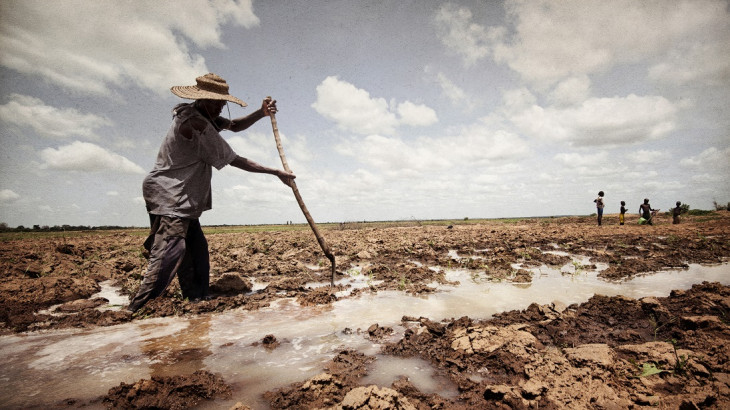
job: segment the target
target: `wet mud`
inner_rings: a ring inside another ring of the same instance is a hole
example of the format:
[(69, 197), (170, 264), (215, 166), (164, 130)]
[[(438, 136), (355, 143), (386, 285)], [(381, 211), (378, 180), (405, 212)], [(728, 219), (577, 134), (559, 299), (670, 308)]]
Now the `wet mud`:
[[(112, 283), (128, 295), (135, 294), (147, 263), (141, 248), (144, 232), (88, 233), (58, 238), (32, 236), (0, 241), (0, 332), (11, 333), (79, 327), (106, 326), (164, 316), (205, 315), (232, 309), (257, 310), (281, 298), (294, 298), (302, 306), (327, 305), (343, 297), (356, 298), (365, 292), (396, 291), (419, 295), (435, 292), (434, 284), (448, 284), (444, 270), (463, 267), (492, 281), (530, 283), (532, 267), (574, 265), (574, 269), (593, 269), (599, 263), (608, 267), (598, 274), (603, 280), (618, 281), (667, 269), (683, 269), (692, 264), (725, 264), (730, 256), (730, 213), (723, 212), (702, 216), (687, 216), (680, 225), (672, 225), (668, 216), (654, 226), (618, 225), (617, 217), (604, 215), (604, 226), (596, 227), (593, 218), (574, 217), (454, 224), (450, 227), (412, 223), (408, 226), (364, 227), (349, 223), (323, 232), (338, 261), (338, 277), (362, 275), (368, 285), (354, 290), (349, 284), (339, 284), (333, 289), (320, 285), (329, 283), (329, 263), (309, 231), (210, 234), (212, 299), (199, 301), (183, 300), (176, 282), (164, 294), (133, 315), (95, 296), (103, 283)], [(382, 355), (420, 358), (431, 364), (459, 390), (457, 398), (422, 392), (404, 376), (386, 387), (362, 384), (376, 357), (345, 349), (338, 353), (318, 376), (265, 393), (265, 399), (272, 408), (429, 408), (640, 408), (645, 407), (726, 408), (730, 403), (730, 287), (715, 283), (703, 283), (665, 297), (632, 298), (596, 295), (585, 303), (568, 306), (534, 304), (523, 310), (500, 313), (486, 320), (466, 317), (450, 318), (403, 317), (404, 336), (396, 341), (385, 341), (393, 330), (375, 323), (362, 336), (382, 342)], [(183, 408), (230, 395), (230, 386), (216, 374), (201, 372), (122, 384), (94, 402), (110, 408), (152, 407)], [(272, 351), (279, 345), (276, 336), (262, 330), (261, 344)], [(578, 255), (591, 262), (578, 262), (570, 255)], [(88, 405), (68, 399), (67, 406)], [(238, 403), (235, 408), (247, 408), (247, 403)]]
[(118, 387), (111, 388), (108, 393), (101, 401), (105, 407), (112, 409), (146, 408), (151, 409), (186, 409), (196, 406), (203, 400), (208, 400), (219, 397), (229, 397), (232, 389), (218, 376), (206, 371), (198, 371), (190, 375), (179, 375), (167, 377), (153, 377), (149, 379), (144, 379), (132, 384), (121, 383)]

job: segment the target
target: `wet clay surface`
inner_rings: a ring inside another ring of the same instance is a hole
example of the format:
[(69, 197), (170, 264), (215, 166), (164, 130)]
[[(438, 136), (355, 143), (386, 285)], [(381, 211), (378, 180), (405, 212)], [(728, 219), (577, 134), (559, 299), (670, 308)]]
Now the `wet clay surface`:
[[(584, 304), (567, 306), (533, 305), (522, 311), (503, 312), (488, 320), (403, 317), (402, 325), (408, 329), (402, 339), (382, 345), (383, 354), (428, 360), (458, 387), (459, 397), (447, 399), (436, 394), (425, 394), (403, 377), (389, 386), (367, 386), (359, 384), (374, 358), (346, 349), (336, 355), (322, 373), (309, 379), (265, 394), (272, 408), (473, 408), (574, 407), (581, 408), (663, 406), (672, 407), (726, 408), (730, 401), (729, 287), (707, 283), (660, 298), (594, 297)], [(135, 293), (147, 264), (142, 252), (143, 232), (86, 233), (62, 238), (34, 236), (0, 242), (0, 331), (7, 333), (74, 327), (106, 326), (154, 317), (213, 313), (235, 308), (257, 310), (282, 297), (295, 298), (301, 306), (327, 305), (338, 299), (328, 287), (314, 288), (307, 284), (329, 282), (329, 264), (310, 231), (210, 234), (212, 299), (194, 302), (181, 299), (176, 280), (166, 293), (132, 316), (122, 309), (102, 309), (106, 300), (89, 298), (100, 290), (100, 282), (111, 281), (129, 296)], [(341, 297), (357, 298), (361, 293), (387, 290), (418, 294), (433, 292), (432, 283), (447, 283), (443, 269), (466, 267), (495, 281), (530, 282), (529, 266), (575, 264), (569, 253), (609, 266), (598, 275), (606, 280), (618, 280), (693, 263), (711, 264), (725, 262), (730, 255), (730, 213), (686, 217), (679, 226), (659, 218), (656, 226), (620, 225), (607, 215), (601, 228), (589, 217), (532, 219), (438, 226), (362, 227), (345, 225), (323, 232), (337, 259), (338, 279), (354, 272), (369, 277), (368, 286)], [(108, 407), (131, 407), (138, 396), (142, 406), (166, 407), (156, 400), (172, 391), (187, 391), (185, 400), (205, 400), (227, 394), (225, 381), (208, 374), (146, 380), (112, 389), (103, 401)], [(376, 340), (391, 333), (375, 323), (364, 336)], [(276, 336), (262, 331), (261, 344), (276, 350)], [(338, 285), (335, 290), (346, 290), (348, 285)]]

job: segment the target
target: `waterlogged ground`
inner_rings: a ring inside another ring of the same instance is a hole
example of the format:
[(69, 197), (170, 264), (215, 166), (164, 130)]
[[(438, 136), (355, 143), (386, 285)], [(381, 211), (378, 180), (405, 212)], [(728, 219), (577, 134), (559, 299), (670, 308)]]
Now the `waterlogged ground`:
[(180, 298), (177, 285), (133, 316), (121, 309), (138, 285), (147, 263), (141, 250), (144, 233), (132, 231), (44, 236), (6, 237), (0, 244), (0, 332), (0, 381), (0, 402), (8, 408), (89, 406), (95, 408), (161, 407), (166, 408), (387, 408), (656, 407), (726, 408), (730, 403), (730, 332), (727, 314), (730, 309), (730, 213), (686, 217), (679, 226), (660, 219), (655, 226), (619, 225), (610, 215), (599, 228), (591, 218), (558, 218), (435, 225), (380, 226), (349, 224), (322, 230), (337, 259), (336, 287), (329, 288), (330, 267), (309, 230), (209, 233), (214, 299), (194, 303)]

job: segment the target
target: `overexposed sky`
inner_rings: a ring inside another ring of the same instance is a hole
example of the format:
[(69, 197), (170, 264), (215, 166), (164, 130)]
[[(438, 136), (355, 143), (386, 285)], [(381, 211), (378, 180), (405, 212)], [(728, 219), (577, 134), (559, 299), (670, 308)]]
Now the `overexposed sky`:
[[(667, 209), (679, 200), (701, 210), (730, 201), (730, 17), (728, 0), (652, 1), (392, 1), (65, 1), (0, 1), (0, 221), (10, 225), (147, 225), (140, 183), (151, 167), (171, 120), (170, 109), (182, 100), (169, 92), (171, 85), (193, 85), (197, 76), (213, 71), (227, 80), (234, 95), (249, 103), (247, 108), (230, 105), (232, 117), (250, 114), (268, 94), (279, 101), (278, 123), (286, 155), (308, 208), (318, 222), (409, 219), (449, 219), (590, 214), (598, 190), (606, 191), (607, 213), (617, 212), (622, 199), (634, 214), (645, 196), (655, 208)], [(227, 167), (213, 175), (213, 209), (200, 218), (203, 225), (305, 222), (289, 188), (274, 178)], [(222, 133), (239, 155), (272, 167), (281, 167), (269, 120), (264, 118), (244, 133)]]

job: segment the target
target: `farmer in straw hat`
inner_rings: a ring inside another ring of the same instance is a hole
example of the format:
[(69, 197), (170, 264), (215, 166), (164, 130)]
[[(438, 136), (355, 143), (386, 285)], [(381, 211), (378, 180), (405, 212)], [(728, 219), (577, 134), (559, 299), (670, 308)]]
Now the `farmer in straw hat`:
[(229, 100), (245, 108), (246, 103), (228, 93), (229, 87), (224, 79), (215, 74), (210, 73), (196, 78), (197, 84), (192, 86), (175, 86), (170, 89), (177, 96), (195, 101), (191, 103), (182, 103), (174, 106), (172, 124), (160, 148), (154, 168), (143, 180), (143, 194), (150, 218), (151, 232), (144, 246), (150, 251), (149, 265), (139, 289), (127, 309), (134, 313), (150, 300), (162, 294), (177, 273), (183, 297), (193, 300), (207, 298), (209, 281), (209, 260), (208, 245), (198, 219), (202, 213), (212, 207), (211, 194), (212, 168), (220, 169), (229, 164), (248, 172), (276, 175), (285, 184), (290, 185), (295, 175), (285, 171), (266, 167), (246, 158), (237, 155), (219, 133), (223, 129), (236, 132), (243, 131), (259, 120), (277, 111), (276, 101), (265, 98), (260, 109), (247, 116), (230, 120), (220, 116), (223, 108)]

